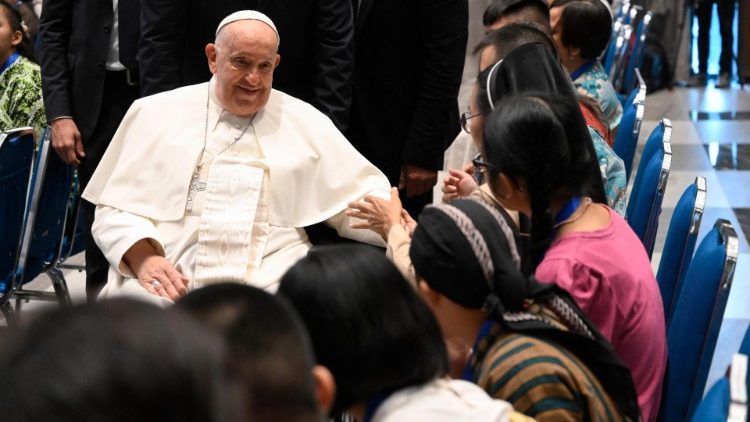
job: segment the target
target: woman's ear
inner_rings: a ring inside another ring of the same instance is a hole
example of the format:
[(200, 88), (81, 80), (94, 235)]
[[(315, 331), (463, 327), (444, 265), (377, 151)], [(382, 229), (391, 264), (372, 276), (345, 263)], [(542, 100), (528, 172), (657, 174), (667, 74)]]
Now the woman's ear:
[(317, 400), (324, 415), (328, 415), (330, 412), (334, 403), (336, 390), (335, 381), (332, 374), (326, 367), (319, 365), (315, 365), (312, 370), (312, 373), (315, 385)]
[(503, 173), (499, 173), (490, 185), (493, 194), (498, 200), (502, 201), (506, 201), (511, 199), (516, 190), (517, 185), (507, 176)]

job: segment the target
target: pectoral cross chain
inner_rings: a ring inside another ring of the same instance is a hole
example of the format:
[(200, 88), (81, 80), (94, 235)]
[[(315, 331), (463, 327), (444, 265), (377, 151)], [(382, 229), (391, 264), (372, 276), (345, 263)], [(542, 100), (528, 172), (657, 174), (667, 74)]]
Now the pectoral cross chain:
[(186, 205), (186, 210), (191, 212), (194, 198), (197, 192), (201, 192), (206, 190), (206, 182), (200, 181), (201, 166), (198, 166), (193, 174), (189, 188), (189, 193)]

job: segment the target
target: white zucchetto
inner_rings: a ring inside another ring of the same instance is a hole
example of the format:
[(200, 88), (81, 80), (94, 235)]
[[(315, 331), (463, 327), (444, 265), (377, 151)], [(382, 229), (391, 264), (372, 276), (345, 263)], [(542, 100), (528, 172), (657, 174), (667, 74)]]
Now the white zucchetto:
[(280, 38), (278, 30), (272, 20), (264, 14), (260, 12), (252, 10), (242, 10), (233, 13), (223, 19), (218, 26), (216, 32), (217, 36), (223, 27), (231, 23), (242, 20), (254, 20), (262, 22), (269, 26), (275, 33), (277, 38), (277, 49), (280, 42)]

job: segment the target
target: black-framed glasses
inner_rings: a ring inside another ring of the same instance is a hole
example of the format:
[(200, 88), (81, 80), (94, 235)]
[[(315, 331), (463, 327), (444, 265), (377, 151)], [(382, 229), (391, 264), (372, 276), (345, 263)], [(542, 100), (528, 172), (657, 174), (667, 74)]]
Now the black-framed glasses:
[(497, 168), (491, 164), (482, 161), (481, 153), (477, 153), (472, 160), (472, 164), (474, 168), (473, 176), (478, 185), (484, 184), (486, 178), (484, 172), (488, 169), (497, 170)]
[(462, 128), (467, 134), (471, 134), (471, 130), (468, 121), (473, 118), (481, 115), (484, 113), (479, 113), (471, 115), (470, 112), (466, 111), (468, 112), (463, 112), (460, 117), (460, 123)]

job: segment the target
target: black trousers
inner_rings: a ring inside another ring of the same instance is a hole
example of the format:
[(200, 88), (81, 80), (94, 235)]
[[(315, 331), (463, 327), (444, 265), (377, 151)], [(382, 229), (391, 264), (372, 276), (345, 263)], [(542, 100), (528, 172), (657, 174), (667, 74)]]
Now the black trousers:
[(720, 73), (731, 73), (732, 69), (733, 51), (733, 46), (734, 42), (732, 28), (735, 12), (735, 0), (703, 0), (699, 2), (695, 12), (698, 19), (698, 41), (699, 73), (705, 74), (707, 71), (707, 63), (709, 52), (709, 35), (711, 27), (711, 23), (713, 4), (717, 4), (720, 28), (720, 32), (722, 40), (722, 48), (720, 58)]
[[(101, 108), (96, 125), (92, 133), (87, 139), (83, 139), (84, 149), (86, 154), (78, 168), (81, 193), (85, 189), (125, 114), (130, 106), (139, 96), (139, 87), (127, 84), (127, 75), (125, 71), (118, 71), (114, 72), (106, 71), (104, 89)], [(84, 214), (85, 220), (85, 225), (83, 233), (86, 244), (85, 256), (86, 266), (86, 289), (88, 300), (93, 301), (106, 283), (109, 266), (108, 262), (94, 241), (91, 235), (91, 229), (94, 219), (95, 206), (85, 200), (81, 200), (81, 210)]]

